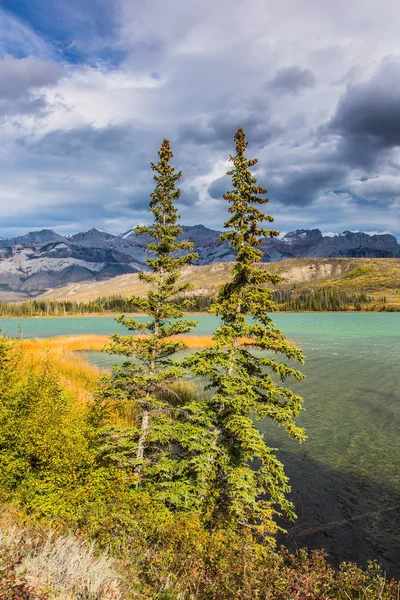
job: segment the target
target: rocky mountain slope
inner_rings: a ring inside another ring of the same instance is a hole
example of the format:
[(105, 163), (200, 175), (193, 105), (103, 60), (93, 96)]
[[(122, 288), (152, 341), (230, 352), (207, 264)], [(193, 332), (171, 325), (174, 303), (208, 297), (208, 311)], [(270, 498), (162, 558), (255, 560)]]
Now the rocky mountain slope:
[[(0, 239), (0, 298), (14, 298), (36, 295), (47, 290), (75, 283), (104, 281), (119, 275), (133, 273), (145, 269), (148, 238), (144, 236), (136, 237), (132, 229), (118, 236), (95, 229), (68, 237), (62, 236), (50, 230), (35, 231), (12, 239)], [(290, 232), (281, 238), (268, 239), (261, 245), (265, 262), (276, 262), (290, 258), (400, 258), (400, 246), (394, 236), (387, 234), (370, 236), (364, 233), (347, 232), (331, 237), (322, 235), (319, 229)], [(193, 242), (199, 256), (198, 265), (208, 265), (222, 262), (229, 263), (235, 259), (228, 243), (219, 244), (219, 232), (200, 225), (184, 227), (182, 237)]]

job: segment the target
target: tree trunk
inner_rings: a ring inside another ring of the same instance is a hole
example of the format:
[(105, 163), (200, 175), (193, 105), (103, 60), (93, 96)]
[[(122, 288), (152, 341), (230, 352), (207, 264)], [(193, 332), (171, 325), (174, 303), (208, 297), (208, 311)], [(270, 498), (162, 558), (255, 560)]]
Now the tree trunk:
[(149, 413), (146, 409), (142, 414), (141, 433), (139, 439), (137, 453), (137, 458), (138, 460), (143, 459), (144, 453), (145, 444), (147, 432), (149, 419)]
[[(137, 460), (142, 460), (144, 456), (144, 452), (146, 443), (146, 439), (149, 421), (149, 412), (145, 409), (142, 416), (141, 431), (138, 443), (137, 454), (136, 456)], [(139, 476), (142, 466), (139, 463), (136, 468), (136, 472)], [(139, 484), (139, 480), (136, 484), (136, 488)]]
[[(228, 374), (232, 376), (234, 365), (234, 361), (235, 355), (238, 345), (238, 340), (236, 337), (230, 352), (230, 365), (228, 369)], [(236, 314), (240, 314), (241, 312), (241, 304), (239, 303), (236, 309)]]

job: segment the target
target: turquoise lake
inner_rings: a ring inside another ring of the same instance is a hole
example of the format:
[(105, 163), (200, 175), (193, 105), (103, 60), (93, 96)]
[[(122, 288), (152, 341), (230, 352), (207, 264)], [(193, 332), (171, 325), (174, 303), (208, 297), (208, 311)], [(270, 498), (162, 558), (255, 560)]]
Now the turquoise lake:
[[(279, 428), (263, 422), (259, 424), (269, 444), (278, 449), (293, 487), (292, 493), (299, 519), (288, 527), (289, 533), (281, 540), (292, 549), (302, 545), (314, 548), (325, 548), (336, 564), (342, 560), (357, 560), (361, 565), (370, 559), (378, 559), (390, 575), (400, 576), (400, 313), (281, 313), (274, 315), (275, 322), (307, 355), (306, 365), (302, 369), (308, 378), (300, 384), (292, 382), (290, 387), (305, 398), (305, 410), (298, 421), (306, 428), (308, 440), (300, 446), (288, 439)], [(91, 333), (106, 334), (125, 330), (109, 317), (72, 318), (54, 318), (0, 319), (0, 329), (7, 334), (28, 338)], [(205, 316), (195, 317), (198, 323), (195, 335), (211, 334), (218, 322), (216, 318)], [(115, 360), (99, 353), (88, 353), (89, 360), (106, 368)]]

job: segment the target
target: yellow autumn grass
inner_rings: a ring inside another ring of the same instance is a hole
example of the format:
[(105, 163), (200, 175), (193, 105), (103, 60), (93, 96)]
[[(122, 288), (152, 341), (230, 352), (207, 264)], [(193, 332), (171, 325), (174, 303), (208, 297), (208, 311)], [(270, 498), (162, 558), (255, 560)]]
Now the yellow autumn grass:
[(79, 351), (99, 351), (109, 342), (109, 336), (92, 334), (82, 334), (84, 335), (64, 336), (42, 339), (30, 339), (23, 342), (26, 349), (34, 353), (39, 351), (40, 353), (45, 348), (49, 349), (52, 352), (62, 352), (60, 353)]
[[(52, 352), (59, 352), (63, 353), (67, 352), (90, 351), (100, 351), (108, 344), (110, 340), (109, 336), (92, 334), (81, 334), (83, 335), (65, 336), (43, 339), (31, 339), (23, 341), (26, 349), (34, 353), (43, 351), (44, 348), (48, 348)], [(193, 336), (175, 336), (171, 339), (181, 340), (186, 344), (188, 348), (197, 349), (208, 347), (213, 344), (212, 336)]]
[[(39, 364), (45, 357), (50, 358), (52, 363), (60, 378), (61, 383), (81, 402), (86, 402), (90, 400), (101, 376), (102, 370), (97, 366), (89, 364), (86, 357), (78, 355), (80, 351), (101, 351), (109, 342), (109, 337), (104, 335), (88, 334), (87, 335), (65, 336), (43, 339), (29, 339), (21, 342), (26, 362)], [(212, 336), (181, 336), (177, 339), (182, 339), (190, 349), (200, 349), (212, 345)]]
[(94, 337), (103, 338), (103, 340), (88, 340), (80, 339), (78, 340), (72, 335), (70, 340), (68, 337), (58, 338), (24, 340), (22, 344), (25, 360), (31, 363), (39, 365), (44, 359), (50, 360), (60, 379), (61, 384), (77, 398), (80, 402), (87, 402), (92, 398), (93, 392), (96, 387), (101, 374), (101, 370), (97, 366), (89, 364), (85, 357), (80, 355), (75, 351), (82, 350), (100, 350), (104, 345), (107, 340), (107, 336), (76, 336), (81, 338), (90, 337)]
[[(101, 351), (109, 342), (109, 336), (92, 334), (85, 335), (66, 336), (44, 339), (29, 339), (21, 342), (26, 360), (38, 364), (46, 357), (51, 359), (55, 369), (59, 375), (61, 383), (77, 398), (82, 402), (86, 402), (91, 399), (103, 370), (98, 367), (89, 363), (85, 356), (78, 354), (82, 351)], [(182, 340), (188, 348), (193, 350), (206, 348), (213, 345), (212, 336), (177, 336), (173, 338)]]
[[(25, 340), (23, 343), (26, 350), (34, 354), (41, 353), (46, 349), (52, 356), (63, 355), (70, 353), (82, 351), (100, 351), (109, 344), (110, 340), (109, 336), (92, 334), (83, 334), (74, 336), (65, 336), (43, 339), (33, 339)], [(189, 335), (191, 336), (172, 336), (171, 339), (182, 341), (190, 349), (202, 349), (212, 346), (214, 342), (211, 335), (201, 336)], [(243, 338), (240, 342), (250, 341)]]

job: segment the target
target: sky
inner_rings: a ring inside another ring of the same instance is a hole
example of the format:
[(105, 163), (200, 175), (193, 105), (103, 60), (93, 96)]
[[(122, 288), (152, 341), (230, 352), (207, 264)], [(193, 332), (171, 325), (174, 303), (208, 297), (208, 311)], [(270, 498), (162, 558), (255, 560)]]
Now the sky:
[(327, 235), (348, 230), (400, 235), (400, 45), (398, 30), (400, 3), (394, 0), (235, 0), (0, 0), (0, 237), (10, 237), (45, 227), (66, 235), (96, 227), (116, 234), (151, 220), (148, 211), (149, 195), (154, 188), (150, 161), (155, 161), (164, 136), (170, 140), (176, 168), (182, 171), (180, 209), (183, 225), (202, 224), (220, 230), (227, 219), (227, 203), (221, 196), (230, 188), (229, 157), (234, 151), (233, 135), (241, 125), (248, 140), (247, 156), (259, 160), (253, 171), (259, 183), (267, 188), (270, 201), (266, 208), (280, 231), (317, 228)]

